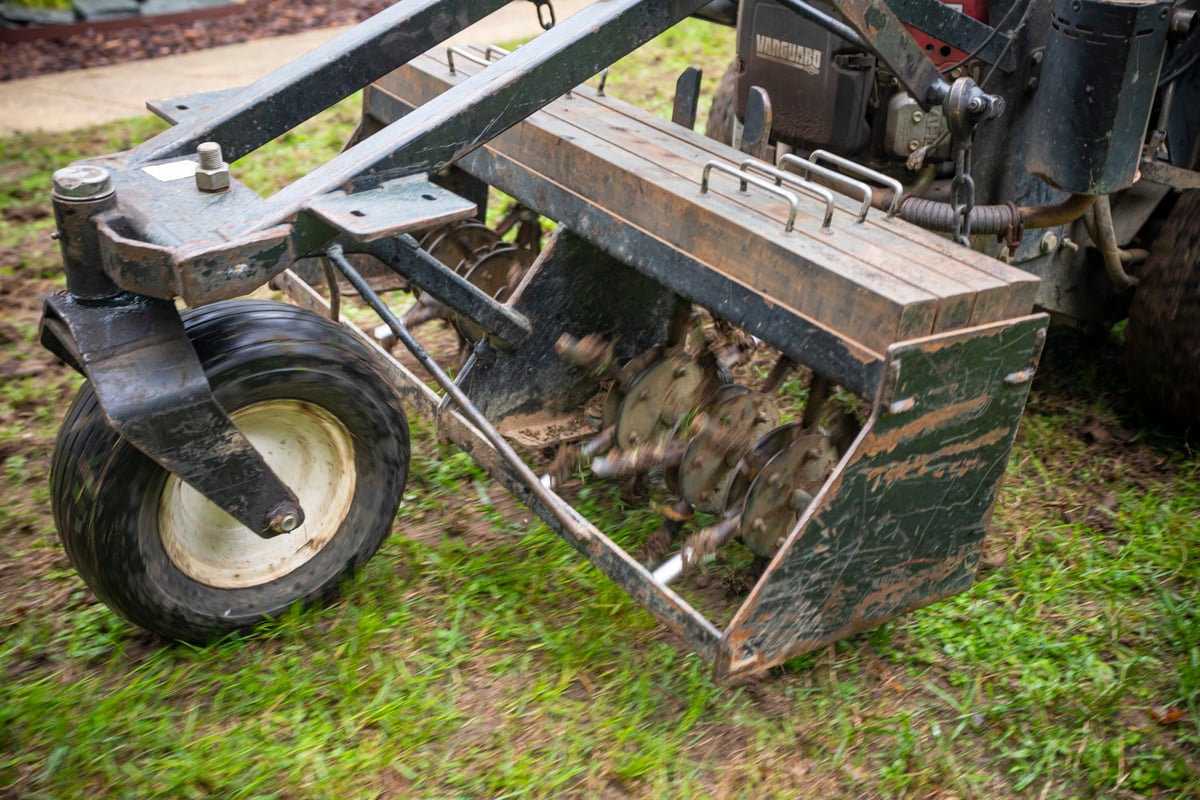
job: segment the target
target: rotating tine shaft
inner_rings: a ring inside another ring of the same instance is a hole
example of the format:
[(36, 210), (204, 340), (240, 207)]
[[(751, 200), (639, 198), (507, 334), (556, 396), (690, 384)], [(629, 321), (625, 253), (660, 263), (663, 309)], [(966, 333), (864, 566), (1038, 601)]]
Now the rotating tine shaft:
[[(799, 210), (799, 199), (796, 194), (763, 179), (738, 170), (723, 162), (714, 160), (706, 163), (703, 169), (700, 187), (700, 194), (707, 194), (709, 187), (710, 173), (715, 170), (733, 176), (739, 180), (739, 188), (740, 192), (746, 192), (749, 184), (765, 190), (782, 198), (789, 203), (790, 207), (789, 215), (785, 225), (785, 232), (791, 232), (794, 228), (795, 220)], [(829, 203), (832, 204), (832, 194), (829, 192)]]
[(808, 161), (813, 164), (817, 164), (823, 160), (862, 178), (874, 181), (892, 190), (893, 194), (886, 216), (890, 219), (896, 215), (904, 192), (902, 184), (897, 180), (844, 157), (822, 150), (815, 150), (810, 155)]

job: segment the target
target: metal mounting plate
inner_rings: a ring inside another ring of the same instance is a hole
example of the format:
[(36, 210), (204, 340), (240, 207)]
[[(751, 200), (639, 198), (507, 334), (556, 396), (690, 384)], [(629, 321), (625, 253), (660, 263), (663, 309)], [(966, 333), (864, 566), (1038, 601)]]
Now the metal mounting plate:
[(351, 194), (340, 191), (314, 197), (304, 204), (303, 209), (357, 241), (370, 241), (473, 217), (476, 212), (475, 204), (421, 177), (409, 177), (386, 182), (376, 188)]

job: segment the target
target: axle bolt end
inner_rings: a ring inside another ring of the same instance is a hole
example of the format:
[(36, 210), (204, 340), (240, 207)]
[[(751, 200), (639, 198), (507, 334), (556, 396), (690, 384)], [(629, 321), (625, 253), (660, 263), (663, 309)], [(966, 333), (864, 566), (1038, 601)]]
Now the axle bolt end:
[(52, 177), (54, 196), (60, 199), (78, 201), (97, 200), (109, 195), (114, 191), (108, 169), (92, 165), (74, 165), (57, 170)]
[(269, 526), (272, 532), (279, 534), (289, 533), (295, 530), (300, 525), (300, 520), (297, 514), (288, 512), (274, 515), (270, 522)]

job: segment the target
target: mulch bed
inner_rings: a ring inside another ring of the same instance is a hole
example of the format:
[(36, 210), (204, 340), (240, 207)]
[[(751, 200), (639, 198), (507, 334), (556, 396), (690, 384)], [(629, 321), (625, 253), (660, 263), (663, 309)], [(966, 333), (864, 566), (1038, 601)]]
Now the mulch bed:
[(72, 26), (68, 35), (53, 35), (53, 28), (46, 28), (48, 36), (30, 41), (0, 42), (0, 82), (46, 74), (165, 56), (258, 39), (297, 33), (312, 29), (354, 24), (392, 5), (388, 0), (326, 0), (314, 3), (303, 0), (249, 0), (228, 13), (181, 23), (154, 24), (153, 17), (130, 18), (129, 26), (113, 29), (111, 22), (91, 27)]

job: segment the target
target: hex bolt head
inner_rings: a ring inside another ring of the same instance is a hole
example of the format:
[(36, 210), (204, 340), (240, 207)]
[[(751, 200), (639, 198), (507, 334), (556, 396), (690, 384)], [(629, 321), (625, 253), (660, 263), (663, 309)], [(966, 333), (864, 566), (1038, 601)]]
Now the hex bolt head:
[(199, 145), (197, 149), (199, 164), (195, 174), (197, 188), (206, 192), (218, 192), (228, 190), (230, 185), (229, 165), (222, 160), (222, 152), (219, 144), (215, 142), (204, 142)]
[(1059, 243), (1058, 236), (1053, 232), (1047, 232), (1042, 237), (1039, 244), (1039, 248), (1042, 253), (1050, 253), (1057, 250)]
[(73, 165), (56, 171), (52, 178), (54, 196), (63, 200), (86, 201), (97, 200), (110, 195), (113, 191), (109, 170), (102, 167), (91, 165)]

